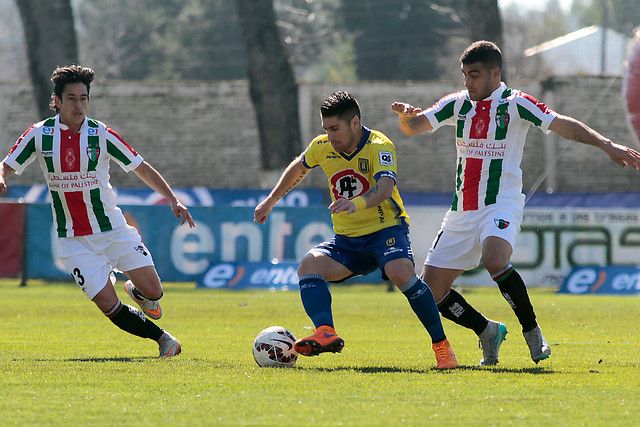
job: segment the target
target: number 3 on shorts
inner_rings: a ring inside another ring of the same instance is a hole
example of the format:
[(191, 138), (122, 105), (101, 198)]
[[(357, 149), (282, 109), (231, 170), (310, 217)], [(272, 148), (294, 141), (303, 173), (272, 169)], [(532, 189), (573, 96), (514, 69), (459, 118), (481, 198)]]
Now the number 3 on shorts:
[(72, 275), (79, 286), (81, 287), (84, 285), (85, 281), (85, 280), (79, 269), (80, 268), (74, 268)]

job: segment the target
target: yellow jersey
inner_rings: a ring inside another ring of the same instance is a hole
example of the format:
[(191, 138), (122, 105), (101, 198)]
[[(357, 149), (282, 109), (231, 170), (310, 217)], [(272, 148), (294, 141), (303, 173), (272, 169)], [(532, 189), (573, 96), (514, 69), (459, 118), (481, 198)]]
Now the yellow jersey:
[[(334, 150), (326, 134), (320, 135), (313, 140), (302, 155), (302, 164), (309, 169), (320, 166), (327, 177), (332, 200), (339, 198), (351, 199), (364, 194), (382, 177), (388, 177), (396, 181), (397, 168), (395, 148), (392, 142), (381, 132), (362, 127), (366, 133), (352, 154), (338, 153)], [(344, 212), (332, 214), (334, 233), (351, 237), (357, 237), (370, 234), (385, 228), (397, 225), (409, 225), (409, 218), (404, 208), (397, 186), (394, 186), (392, 196), (375, 207), (359, 210), (351, 214)]]

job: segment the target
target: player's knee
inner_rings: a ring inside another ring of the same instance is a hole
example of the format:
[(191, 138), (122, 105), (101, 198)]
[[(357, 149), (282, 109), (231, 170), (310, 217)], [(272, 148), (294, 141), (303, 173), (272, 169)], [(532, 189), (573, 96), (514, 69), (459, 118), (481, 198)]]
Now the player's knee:
[(487, 259), (483, 258), (482, 262), (485, 269), (491, 274), (492, 274), (502, 269), (509, 263), (509, 259), (502, 259), (504, 257), (494, 256), (492, 257), (488, 257)]
[(297, 271), (298, 277), (309, 274), (321, 274), (320, 270), (314, 257), (307, 254), (301, 261), (298, 267)]
[(416, 276), (413, 264), (409, 260), (405, 260), (408, 262), (392, 262), (388, 263), (385, 267), (385, 273), (390, 280), (398, 287), (402, 286), (404, 284)]

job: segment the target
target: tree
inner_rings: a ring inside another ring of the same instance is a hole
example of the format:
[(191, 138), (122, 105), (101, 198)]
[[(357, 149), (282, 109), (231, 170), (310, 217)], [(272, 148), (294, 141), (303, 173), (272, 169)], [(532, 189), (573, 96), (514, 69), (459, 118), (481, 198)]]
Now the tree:
[(577, 16), (579, 23), (583, 26), (598, 25), (603, 25), (627, 36), (632, 38), (634, 29), (640, 24), (640, 8), (637, 0), (574, 0), (571, 9), (572, 15)]
[(298, 79), (339, 82), (352, 81), (356, 80), (356, 73), (354, 60), (353, 39), (351, 32), (345, 29), (344, 18), (340, 11), (342, 0), (274, 0), (274, 6), (277, 18), (277, 24), (283, 38), (285, 45), (293, 60), (295, 73)]
[(82, 58), (94, 65), (100, 75), (109, 78), (144, 80), (230, 80), (246, 78), (246, 55), (234, 3), (226, 1), (178, 0), (80, 0), (77, 7)]
[[(240, 28), (235, 2), (222, 0), (93, 0), (75, 0), (81, 58), (93, 65), (100, 75), (107, 78), (148, 80), (231, 80), (247, 78), (247, 56)], [(338, 76), (353, 80), (348, 33), (337, 30), (336, 12), (341, 0), (274, 0), (276, 22), (284, 43), (294, 61), (296, 76), (326, 81)]]
[[(504, 49), (503, 30), (501, 16), (497, 0), (465, 0), (468, 19), (466, 20), (469, 28), (471, 41), (486, 40), (494, 42), (502, 49)], [(506, 64), (505, 55), (503, 51), (502, 81), (506, 81)]]
[(72, 11), (70, 0), (18, 0), (17, 4), (23, 24), (27, 47), (28, 66), (40, 118), (43, 119), (51, 115), (49, 104), (51, 92), (50, 76), (57, 66), (69, 65), (78, 62), (78, 51)]
[(300, 151), (301, 139), (298, 111), (298, 95), (297, 86), (289, 57), (283, 46), (281, 37), (276, 26), (276, 17), (273, 6), (273, 0), (236, 0), (240, 24), (247, 53), (247, 64), (250, 88), (250, 95), (256, 112), (262, 152), (262, 165), (265, 170), (280, 169), (291, 161)]
[(440, 78), (443, 70), (439, 58), (445, 56), (449, 49), (448, 42), (462, 34), (461, 21), (457, 12), (454, 8), (458, 3), (454, 0), (440, 0), (436, 3), (417, 0), (390, 1), (386, 0), (364, 0), (360, 1), (343, 1), (340, 13), (344, 19), (344, 29), (352, 34), (358, 78), (364, 80), (427, 80)]
[(494, 42), (499, 46), (503, 46), (503, 33), (502, 22), (497, 0), (465, 0), (468, 18), (467, 23), (470, 33), (471, 41), (486, 40)]

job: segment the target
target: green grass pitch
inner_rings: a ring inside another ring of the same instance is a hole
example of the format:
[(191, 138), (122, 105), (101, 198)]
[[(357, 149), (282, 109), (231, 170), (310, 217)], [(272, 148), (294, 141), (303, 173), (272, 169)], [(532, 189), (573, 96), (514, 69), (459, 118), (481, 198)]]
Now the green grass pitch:
[[(437, 371), (429, 338), (400, 292), (387, 293), (385, 286), (332, 286), (336, 330), (347, 342), (342, 353), (299, 359), (294, 369), (259, 368), (252, 359), (252, 341), (259, 331), (270, 325), (284, 325), (298, 337), (310, 335), (310, 323), (303, 310), (297, 292), (241, 291), (195, 289), (192, 284), (166, 282), (162, 302), (164, 317), (157, 323), (182, 341), (183, 354), (169, 360), (157, 360), (157, 343), (128, 335), (111, 324), (74, 284), (33, 281), (21, 288), (14, 279), (0, 279), (0, 412), (2, 425), (394, 425), (584, 425), (640, 425), (640, 302), (637, 297), (559, 295), (548, 289), (530, 289), (540, 325), (553, 350), (550, 358), (537, 365), (532, 362), (514, 314), (495, 288), (463, 288), (463, 295), (489, 317), (505, 322), (510, 332), (501, 350), (499, 366), (490, 368), (476, 367), (481, 357), (476, 335), (444, 319), (444, 326), (461, 366), (457, 371)], [(116, 291), (124, 302), (131, 304), (119, 280)]]

